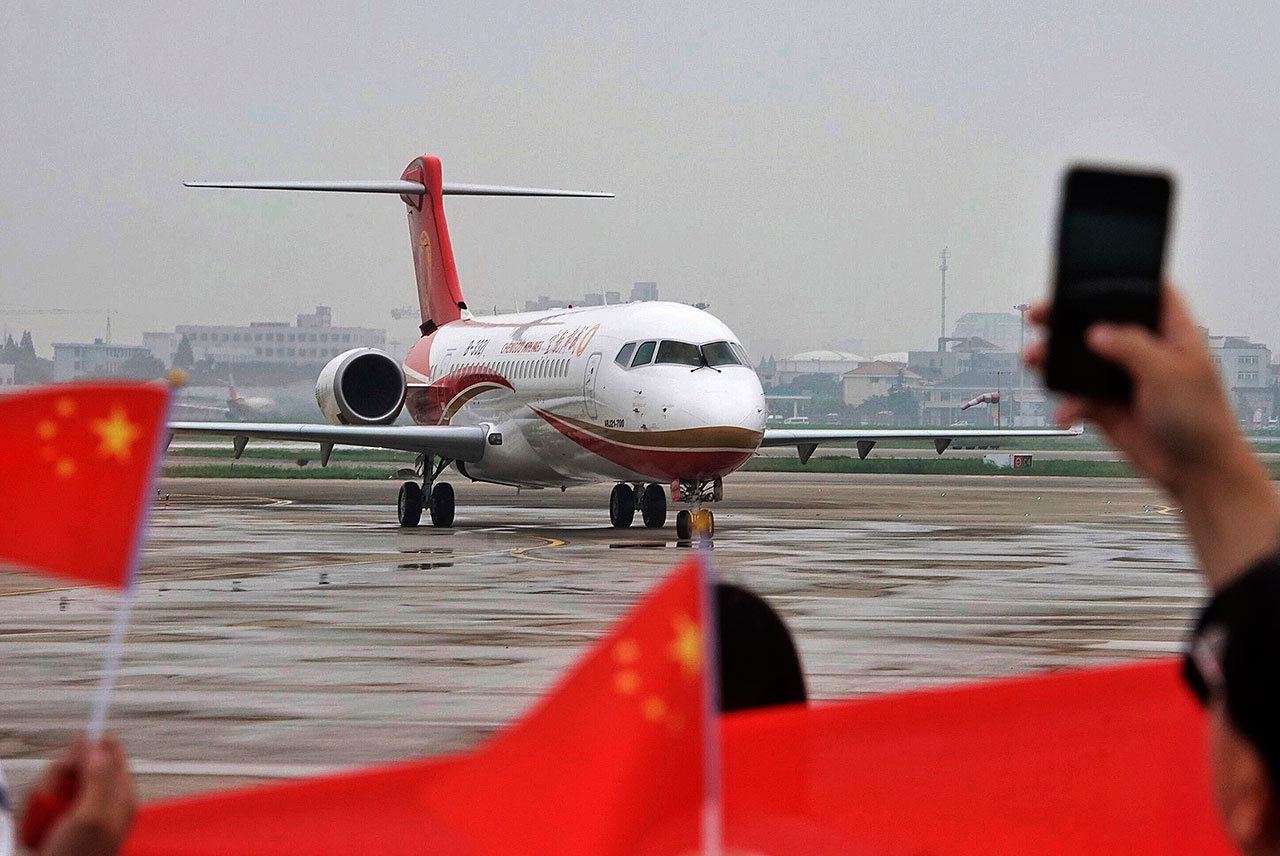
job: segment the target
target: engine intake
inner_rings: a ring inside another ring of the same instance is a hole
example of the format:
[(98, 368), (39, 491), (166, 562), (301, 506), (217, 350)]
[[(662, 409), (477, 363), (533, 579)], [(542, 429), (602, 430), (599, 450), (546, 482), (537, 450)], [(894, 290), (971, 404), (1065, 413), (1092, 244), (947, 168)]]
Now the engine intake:
[(356, 348), (338, 355), (325, 366), (317, 379), (316, 398), (320, 409), (328, 423), (342, 425), (371, 425), (391, 423), (397, 418), (404, 404), (406, 396), (406, 379), (402, 368), (394, 359), (379, 350), (367, 348)]

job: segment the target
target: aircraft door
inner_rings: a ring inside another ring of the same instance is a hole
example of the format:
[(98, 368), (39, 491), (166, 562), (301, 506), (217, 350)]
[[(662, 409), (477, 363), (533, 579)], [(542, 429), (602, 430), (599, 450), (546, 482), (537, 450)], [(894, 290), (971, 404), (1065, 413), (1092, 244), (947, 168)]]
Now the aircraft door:
[(602, 355), (599, 351), (590, 355), (585, 369), (583, 385), (583, 394), (584, 410), (588, 418), (593, 419), (597, 418), (596, 389), (597, 378)]

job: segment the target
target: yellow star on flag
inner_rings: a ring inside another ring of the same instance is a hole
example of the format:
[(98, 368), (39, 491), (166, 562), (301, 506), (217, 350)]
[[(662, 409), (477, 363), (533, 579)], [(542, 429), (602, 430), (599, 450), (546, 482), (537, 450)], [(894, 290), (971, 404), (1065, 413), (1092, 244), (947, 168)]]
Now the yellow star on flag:
[(142, 433), (137, 425), (129, 421), (127, 414), (122, 407), (114, 407), (109, 418), (93, 420), (91, 428), (101, 439), (98, 451), (104, 457), (112, 457), (121, 462), (129, 461), (132, 445)]
[(680, 614), (673, 621), (673, 628), (676, 634), (669, 649), (670, 656), (679, 664), (684, 672), (690, 676), (699, 674), (702, 662), (702, 645), (699, 627), (688, 615)]

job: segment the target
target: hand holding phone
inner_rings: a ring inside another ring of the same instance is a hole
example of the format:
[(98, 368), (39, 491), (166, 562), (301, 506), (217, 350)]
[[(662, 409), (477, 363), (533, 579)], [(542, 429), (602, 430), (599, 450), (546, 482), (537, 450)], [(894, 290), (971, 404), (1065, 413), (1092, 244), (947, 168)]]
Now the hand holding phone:
[(1133, 388), (1129, 377), (1121, 368), (1094, 353), (1085, 342), (1085, 333), (1094, 323), (1138, 324), (1156, 331), (1160, 312), (1161, 289), (1173, 182), (1167, 175), (1075, 166), (1066, 174), (1057, 245), (1057, 259), (1045, 375), (1046, 385), (1053, 390), (1097, 400), (1127, 402)]

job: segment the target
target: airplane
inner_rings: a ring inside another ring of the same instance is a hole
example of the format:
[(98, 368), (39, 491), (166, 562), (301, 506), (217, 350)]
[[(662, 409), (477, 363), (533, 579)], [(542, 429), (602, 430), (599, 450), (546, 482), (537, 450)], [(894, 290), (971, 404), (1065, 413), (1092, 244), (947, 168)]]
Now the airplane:
[[(465, 479), (523, 488), (560, 488), (614, 481), (609, 503), (610, 524), (619, 529), (630, 527), (638, 510), (645, 528), (665, 526), (669, 501), (686, 505), (676, 516), (677, 538), (715, 531), (711, 505), (723, 498), (723, 481), (765, 447), (795, 447), (803, 464), (823, 442), (854, 442), (862, 459), (882, 440), (931, 439), (939, 455), (955, 440), (1077, 436), (1082, 429), (822, 429), (766, 428), (768, 411), (762, 386), (738, 337), (721, 321), (702, 309), (674, 302), (639, 302), (476, 317), (464, 299), (445, 218), (444, 195), (612, 198), (605, 192), (444, 183), (440, 159), (427, 155), (412, 160), (398, 180), (287, 181), (188, 181), (187, 187), (386, 194), (399, 196), (406, 209), (420, 310), (420, 336), (401, 363), (376, 348), (355, 348), (332, 358), (317, 378), (316, 399), (326, 424), (173, 422), (169, 434), (231, 436), (237, 459), (250, 439), (317, 442), (324, 466), (336, 444), (417, 452), (416, 480), (401, 484), (396, 517), (403, 528), (417, 526), (425, 509), (436, 527), (453, 526), (456, 506), (454, 487), (440, 477), (449, 466)], [(414, 425), (394, 425), (404, 409)]]
[(237, 390), (233, 376), (229, 372), (227, 397), (224, 406), (194, 403), (185, 401), (178, 402), (175, 406), (187, 412), (205, 412), (218, 414), (228, 421), (246, 421), (259, 420), (273, 416), (276, 411), (276, 402), (273, 398), (259, 396), (247, 397), (240, 394)]

